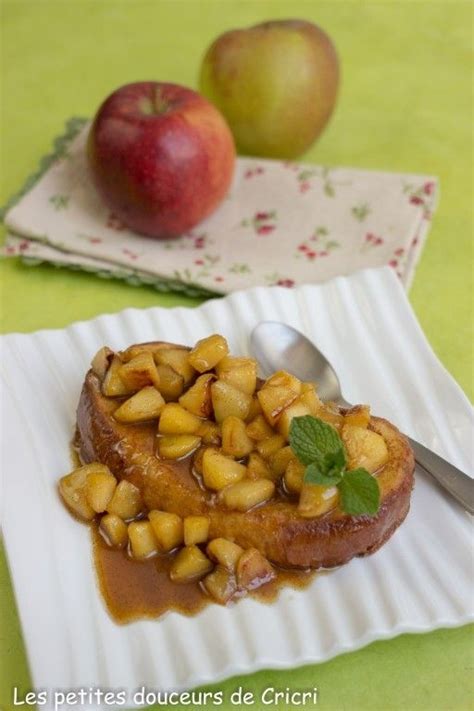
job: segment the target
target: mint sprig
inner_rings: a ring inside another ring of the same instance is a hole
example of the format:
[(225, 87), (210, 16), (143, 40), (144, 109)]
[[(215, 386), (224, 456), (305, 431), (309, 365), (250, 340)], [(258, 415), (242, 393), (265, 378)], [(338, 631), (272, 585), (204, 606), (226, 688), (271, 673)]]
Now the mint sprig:
[(344, 443), (334, 427), (320, 419), (306, 414), (306, 416), (295, 417), (290, 424), (289, 440), (290, 446), (297, 457), (306, 467), (304, 479), (305, 483), (326, 486), (337, 486), (340, 494), (341, 508), (350, 515), (375, 515), (379, 509), (380, 503), (380, 489), (377, 481), (364, 467), (348, 471)]

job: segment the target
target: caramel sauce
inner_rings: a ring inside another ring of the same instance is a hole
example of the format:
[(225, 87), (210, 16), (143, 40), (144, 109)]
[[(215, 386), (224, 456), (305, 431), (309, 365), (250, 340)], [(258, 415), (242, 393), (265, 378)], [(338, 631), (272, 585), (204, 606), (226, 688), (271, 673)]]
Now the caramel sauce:
[[(126, 550), (120, 550), (109, 547), (100, 534), (97, 522), (93, 522), (91, 526), (94, 564), (99, 588), (110, 615), (117, 622), (122, 624), (145, 618), (156, 619), (171, 611), (190, 616), (195, 615), (209, 604), (217, 604), (207, 594), (199, 582), (175, 584), (169, 579), (169, 571), (175, 554), (158, 555), (143, 561), (138, 561), (131, 558)], [(276, 569), (277, 577), (249, 594), (260, 601), (270, 603), (276, 599), (280, 590), (284, 585), (303, 590), (314, 578), (314, 571), (293, 571)], [(227, 604), (231, 606), (238, 603), (238, 601)]]

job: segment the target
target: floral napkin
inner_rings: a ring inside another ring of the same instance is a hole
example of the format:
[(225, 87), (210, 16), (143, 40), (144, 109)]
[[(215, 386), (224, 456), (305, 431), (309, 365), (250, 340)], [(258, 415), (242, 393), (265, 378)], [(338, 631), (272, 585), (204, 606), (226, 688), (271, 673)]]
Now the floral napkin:
[(142, 237), (130, 231), (107, 208), (96, 193), (88, 172), (84, 149), (89, 123), (76, 119), (70, 123), (67, 135), (57, 140), (55, 153), (46, 160), (42, 171), (32, 179), (7, 212), (4, 219), (8, 232), (4, 255), (20, 255), (30, 263), (51, 262), (57, 265), (92, 271), (101, 276), (123, 278), (130, 282), (151, 284), (160, 290), (176, 290), (191, 294), (221, 294), (257, 285), (278, 285), (290, 287), (296, 284), (321, 282), (337, 275), (345, 275), (362, 268), (389, 265), (394, 268), (405, 286), (409, 286), (426, 237), (436, 202), (438, 187), (436, 177), (317, 166), (252, 158), (239, 158), (230, 193), (215, 213), (190, 232), (175, 240), (158, 241)]

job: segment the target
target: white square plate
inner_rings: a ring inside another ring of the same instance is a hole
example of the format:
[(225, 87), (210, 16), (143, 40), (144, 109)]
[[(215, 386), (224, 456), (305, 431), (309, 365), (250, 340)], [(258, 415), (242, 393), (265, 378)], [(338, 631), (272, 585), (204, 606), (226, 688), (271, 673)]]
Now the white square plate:
[(116, 350), (136, 342), (160, 339), (189, 344), (212, 332), (221, 332), (228, 338), (232, 353), (247, 353), (250, 329), (262, 319), (282, 320), (305, 332), (328, 356), (340, 374), (344, 393), (351, 402), (370, 402), (374, 413), (387, 418), (465, 470), (472, 472), (472, 409), (464, 394), (434, 356), (415, 319), (400, 284), (388, 268), (365, 271), (321, 285), (295, 289), (257, 288), (208, 302), (196, 309), (130, 309), (54, 331), (7, 335), (1, 339), (4, 383), (2, 405), (4, 493), (3, 532), (33, 678), (36, 688), (109, 687), (135, 689), (143, 684), (154, 689), (180, 689), (263, 668), (281, 668), (324, 660), (382, 638), (464, 624), (473, 619), (472, 594), (471, 519), (428, 478), (418, 471), (411, 510), (405, 523), (379, 552), (317, 577), (306, 590), (284, 589), (275, 603), (267, 606), (246, 598), (230, 609), (212, 605), (191, 619), (172, 612), (162, 619), (119, 626), (108, 616), (95, 583), (89, 535), (68, 514), (57, 497), (56, 479), (70, 468), (70, 443), (81, 384), (92, 355), (105, 343)]

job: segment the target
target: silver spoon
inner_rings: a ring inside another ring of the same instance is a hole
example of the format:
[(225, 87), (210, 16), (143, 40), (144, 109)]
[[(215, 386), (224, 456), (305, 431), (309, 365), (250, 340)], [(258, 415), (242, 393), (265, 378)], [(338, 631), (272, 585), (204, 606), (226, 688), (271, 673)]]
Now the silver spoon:
[[(280, 369), (288, 370), (304, 381), (315, 381), (318, 385), (318, 393), (322, 400), (330, 400), (343, 407), (352, 407), (342, 396), (339, 380), (332, 366), (316, 346), (297, 330), (283, 323), (266, 321), (256, 325), (251, 334), (251, 348), (265, 375)], [(414, 452), (417, 463), (443, 487), (470, 513), (474, 514), (474, 480), (462, 471), (420, 443), (408, 437), (409, 442)]]

